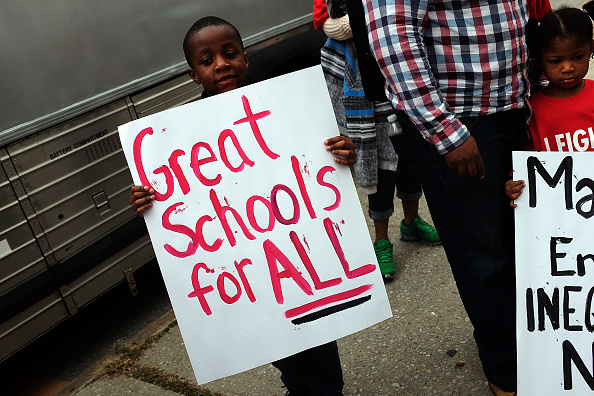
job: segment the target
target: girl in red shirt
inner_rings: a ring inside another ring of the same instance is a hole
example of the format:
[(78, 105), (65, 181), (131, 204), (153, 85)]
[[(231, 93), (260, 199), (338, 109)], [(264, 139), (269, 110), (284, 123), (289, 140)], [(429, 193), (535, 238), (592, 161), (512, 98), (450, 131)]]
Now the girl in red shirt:
[[(534, 28), (534, 32), (528, 32), (530, 52), (537, 61), (537, 65), (548, 81), (548, 85), (529, 97), (532, 113), (529, 126), (531, 142), (535, 151), (567, 151), (571, 152), (594, 151), (594, 81), (584, 78), (588, 72), (590, 60), (594, 51), (594, 45), (591, 19), (594, 15), (594, 1), (589, 1), (582, 9), (563, 7), (543, 17)], [(514, 200), (519, 197), (525, 184), (523, 180), (509, 180), (506, 184), (506, 195), (511, 200), (510, 205), (516, 207)]]

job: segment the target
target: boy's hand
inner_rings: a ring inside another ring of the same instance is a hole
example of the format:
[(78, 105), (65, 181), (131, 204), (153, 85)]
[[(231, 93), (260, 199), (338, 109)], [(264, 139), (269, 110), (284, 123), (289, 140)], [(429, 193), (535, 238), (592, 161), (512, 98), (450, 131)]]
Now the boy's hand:
[(155, 191), (147, 186), (132, 186), (130, 196), (130, 204), (132, 209), (138, 217), (143, 217), (143, 212), (148, 209), (152, 207), (152, 201), (155, 200)]
[(335, 156), (334, 161), (341, 164), (346, 165), (354, 165), (356, 161), (355, 146), (351, 139), (345, 136), (337, 136), (323, 141), (326, 146), (326, 150), (331, 152)]
[(506, 195), (510, 201), (510, 206), (513, 208), (517, 207), (514, 201), (522, 194), (523, 189), (525, 186), (525, 182), (522, 180), (508, 180), (505, 184), (505, 191)]

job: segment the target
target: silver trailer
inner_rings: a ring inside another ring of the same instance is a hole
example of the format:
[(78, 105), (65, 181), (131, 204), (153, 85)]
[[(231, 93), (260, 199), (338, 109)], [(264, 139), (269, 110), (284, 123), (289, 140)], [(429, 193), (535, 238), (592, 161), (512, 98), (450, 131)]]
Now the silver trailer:
[(326, 38), (311, 25), (311, 0), (260, 1), (256, 0), (105, 0), (101, 1), (81, 0), (28, 1), (6, 0), (0, 6), (0, 47), (2, 51), (2, 93), (0, 97), (0, 325), (0, 362), (72, 315), (118, 283), (126, 280), (132, 293), (136, 293), (134, 272), (153, 259), (154, 255), (143, 220), (135, 217), (129, 206), (129, 190), (132, 183), (117, 132), (118, 126), (137, 118), (198, 99), (202, 91), (187, 75), (181, 43), (187, 30), (201, 16), (217, 15), (233, 23), (241, 33), (250, 59), (250, 68), (247, 79), (254, 82), (318, 63), (319, 49)]

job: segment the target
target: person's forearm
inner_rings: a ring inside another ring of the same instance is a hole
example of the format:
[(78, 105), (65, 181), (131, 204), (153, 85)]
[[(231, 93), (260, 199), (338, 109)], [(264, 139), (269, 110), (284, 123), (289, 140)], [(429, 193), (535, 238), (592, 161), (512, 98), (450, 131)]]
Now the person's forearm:
[(363, 0), (367, 11), (366, 19), (371, 49), (387, 81), (388, 95), (394, 106), (400, 104), (428, 141), (434, 144), (440, 153), (444, 154), (458, 147), (468, 138), (468, 131), (450, 110), (435, 82), (424, 47), (422, 34), (427, 18), (427, 1)]

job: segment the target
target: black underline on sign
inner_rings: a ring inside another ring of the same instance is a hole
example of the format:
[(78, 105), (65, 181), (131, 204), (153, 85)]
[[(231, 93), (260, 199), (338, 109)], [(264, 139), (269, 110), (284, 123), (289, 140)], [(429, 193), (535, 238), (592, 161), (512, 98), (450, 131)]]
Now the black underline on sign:
[(321, 310), (304, 316), (290, 321), (295, 325), (311, 322), (316, 320), (330, 315), (356, 306), (365, 303), (371, 299), (371, 295), (366, 296), (362, 297), (356, 299), (333, 306), (325, 308)]
[(363, 294), (372, 288), (373, 284), (367, 284), (356, 288), (325, 297), (319, 299), (294, 308), (290, 309), (285, 312), (285, 318), (291, 318), (296, 317), (319, 308), (350, 299)]

